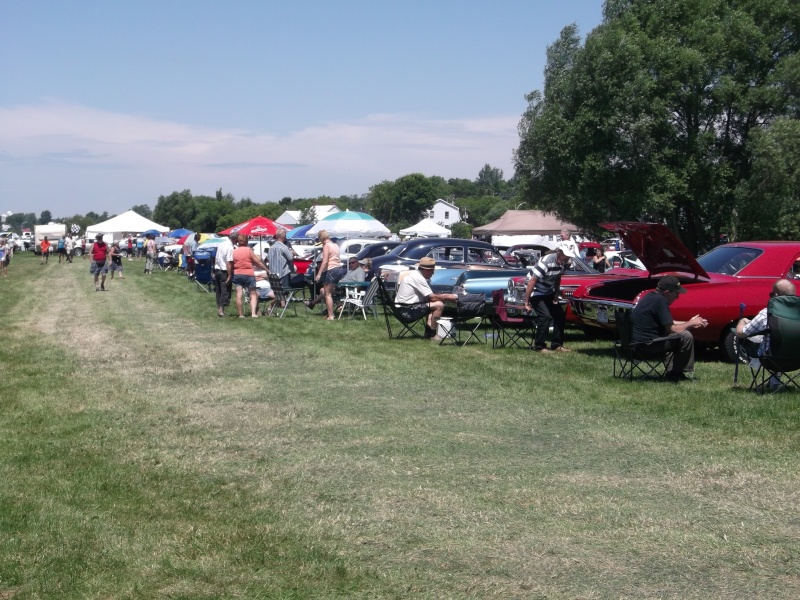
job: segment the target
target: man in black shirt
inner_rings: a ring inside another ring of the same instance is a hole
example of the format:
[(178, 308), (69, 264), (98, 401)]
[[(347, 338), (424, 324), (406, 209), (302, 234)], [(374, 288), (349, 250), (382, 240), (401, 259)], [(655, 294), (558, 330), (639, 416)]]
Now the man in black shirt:
[(686, 292), (676, 276), (664, 276), (658, 282), (657, 289), (641, 298), (632, 311), (633, 331), (632, 342), (648, 342), (658, 337), (675, 336), (680, 337), (680, 346), (677, 352), (667, 354), (665, 361), (668, 380), (677, 381), (694, 377), (694, 341), (689, 329), (707, 326), (707, 321), (697, 314), (686, 322), (675, 322), (672, 318), (669, 307), (680, 295)]

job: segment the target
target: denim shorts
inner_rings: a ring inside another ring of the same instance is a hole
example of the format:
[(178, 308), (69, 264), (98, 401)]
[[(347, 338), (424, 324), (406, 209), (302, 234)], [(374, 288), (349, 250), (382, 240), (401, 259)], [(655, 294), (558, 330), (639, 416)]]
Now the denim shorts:
[(346, 273), (346, 267), (338, 267), (333, 269), (326, 271), (322, 274), (321, 278), (324, 284), (336, 284), (343, 278)]
[(235, 274), (232, 281), (235, 286), (244, 288), (248, 290), (252, 290), (256, 289), (256, 281), (254, 276), (242, 274)]
[(94, 274), (103, 275), (108, 272), (108, 267), (105, 261), (95, 261), (93, 260), (90, 267), (90, 273), (94, 275)]

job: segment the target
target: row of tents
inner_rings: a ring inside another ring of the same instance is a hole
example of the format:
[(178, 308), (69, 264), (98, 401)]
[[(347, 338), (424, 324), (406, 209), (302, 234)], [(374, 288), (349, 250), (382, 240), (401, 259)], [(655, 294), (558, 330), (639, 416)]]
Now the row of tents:
[[(289, 231), (288, 237), (295, 240), (316, 238), (319, 231), (326, 229), (333, 237), (387, 237), (392, 234), (380, 221), (365, 213), (353, 211), (343, 211), (329, 215), (315, 224), (297, 227)], [(575, 231), (575, 226), (540, 211), (530, 210), (509, 210), (498, 220), (473, 230), (474, 234), (479, 236), (508, 235), (556, 235), (563, 229)], [(86, 231), (88, 238), (99, 234), (108, 234), (136, 232), (152, 232), (157, 235), (165, 235), (169, 232), (167, 228), (130, 210), (104, 222), (89, 226)], [(273, 236), (280, 225), (270, 219), (260, 216), (220, 232), (225, 235), (238, 232), (253, 236)], [(450, 235), (450, 230), (427, 218), (413, 226), (399, 231), (400, 236), (425, 237), (446, 237)]]

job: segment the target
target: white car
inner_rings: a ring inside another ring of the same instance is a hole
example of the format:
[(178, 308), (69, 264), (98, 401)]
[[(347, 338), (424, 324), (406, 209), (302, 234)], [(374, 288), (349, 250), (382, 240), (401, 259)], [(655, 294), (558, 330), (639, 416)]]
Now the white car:
[(349, 258), (358, 254), (362, 249), (379, 242), (386, 241), (382, 239), (363, 238), (355, 238), (351, 239), (342, 239), (337, 242), (340, 249), (340, 257), (343, 264), (346, 264)]

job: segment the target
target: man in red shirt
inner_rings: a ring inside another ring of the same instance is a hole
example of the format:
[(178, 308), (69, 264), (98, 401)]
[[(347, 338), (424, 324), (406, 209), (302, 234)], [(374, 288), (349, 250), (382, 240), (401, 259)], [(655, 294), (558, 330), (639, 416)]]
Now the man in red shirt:
[(108, 268), (107, 262), (110, 254), (108, 245), (104, 242), (102, 234), (97, 234), (95, 243), (92, 246), (91, 255), (92, 253), (92, 261), (90, 271), (94, 276), (94, 280), (96, 291), (105, 291), (104, 285)]

